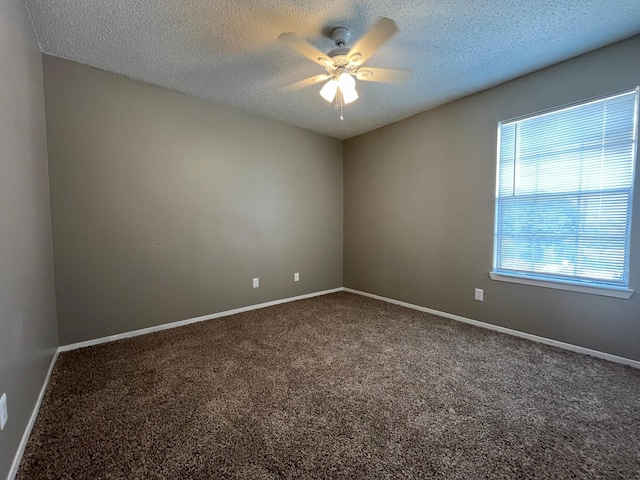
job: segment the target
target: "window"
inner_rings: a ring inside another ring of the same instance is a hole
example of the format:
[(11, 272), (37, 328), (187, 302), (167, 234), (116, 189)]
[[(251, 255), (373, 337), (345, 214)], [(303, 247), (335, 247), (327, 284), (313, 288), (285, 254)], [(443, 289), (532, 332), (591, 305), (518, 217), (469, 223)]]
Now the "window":
[[(498, 162), (493, 278), (616, 296), (628, 296), (631, 214), (638, 124), (638, 88), (632, 90), (539, 114), (498, 123)], [(600, 289), (627, 291), (628, 295), (601, 292)], [(588, 288), (570, 288), (561, 284)]]

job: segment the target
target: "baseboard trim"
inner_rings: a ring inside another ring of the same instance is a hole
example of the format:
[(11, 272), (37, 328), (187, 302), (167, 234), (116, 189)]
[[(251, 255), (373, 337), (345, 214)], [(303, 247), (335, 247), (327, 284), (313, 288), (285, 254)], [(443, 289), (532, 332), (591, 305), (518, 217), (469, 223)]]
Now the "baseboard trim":
[(514, 336), (532, 341), (558, 347), (567, 350), (583, 354), (630, 366), (634, 368), (640, 369), (640, 361), (638, 361), (579, 346), (511, 329), (440, 311), (401, 301), (345, 287), (344, 291), (368, 297), (420, 311), (436, 315), (464, 323)]
[(154, 332), (175, 328), (195, 323), (268, 307), (280, 304), (329, 294), (343, 291), (375, 299), (389, 303), (440, 316), (449, 319), (544, 344), (626, 365), (640, 370), (640, 361), (630, 359), (523, 332), (475, 320), (465, 317), (417, 305), (346, 287), (337, 288), (253, 305), (170, 323), (82, 342), (62, 346), (57, 349), (51, 361), (46, 377), (14, 458), (7, 480), (14, 480), (17, 473), (31, 433), (34, 426), (54, 367), (58, 358), (59, 353), (117, 340), (139, 336)]
[(23, 456), (31, 433), (38, 415), (51, 375), (59, 354), (59, 350), (56, 351), (52, 359), (42, 387), (28, 423), (23, 434), (21, 441), (8, 474), (7, 480), (14, 480), (19, 468)]
[(123, 339), (130, 338), (164, 330), (176, 328), (199, 322), (210, 320), (250, 311), (290, 302), (343, 291), (343, 287), (301, 295), (248, 306), (193, 318), (177, 321), (155, 326), (85, 341), (66, 345), (59, 347), (58, 352), (64, 352), (110, 342)]

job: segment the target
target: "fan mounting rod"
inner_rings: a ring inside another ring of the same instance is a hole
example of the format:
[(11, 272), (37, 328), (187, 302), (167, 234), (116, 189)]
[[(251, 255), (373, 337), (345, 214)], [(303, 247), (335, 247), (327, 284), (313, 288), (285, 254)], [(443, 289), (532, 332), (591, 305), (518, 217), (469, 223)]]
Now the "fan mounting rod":
[(346, 45), (350, 38), (350, 33), (348, 29), (344, 27), (339, 27), (332, 30), (331, 39), (335, 42), (336, 48), (331, 51), (326, 55), (332, 59), (332, 65), (325, 67), (329, 73), (335, 73), (336, 67), (347, 67), (351, 73), (356, 73), (349, 68), (351, 66), (348, 57), (350, 50)]
[(338, 27), (333, 30), (331, 37), (337, 47), (345, 47), (348, 42), (350, 38), (350, 33), (348, 29), (344, 27)]

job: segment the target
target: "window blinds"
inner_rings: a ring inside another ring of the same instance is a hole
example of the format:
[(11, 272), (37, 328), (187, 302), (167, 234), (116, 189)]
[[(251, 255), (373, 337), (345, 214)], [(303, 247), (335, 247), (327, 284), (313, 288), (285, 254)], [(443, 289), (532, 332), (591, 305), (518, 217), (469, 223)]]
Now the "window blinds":
[(636, 146), (638, 89), (514, 121), (499, 123), (499, 142), (495, 237), (494, 272), (545, 280), (615, 287), (628, 287), (631, 212)]

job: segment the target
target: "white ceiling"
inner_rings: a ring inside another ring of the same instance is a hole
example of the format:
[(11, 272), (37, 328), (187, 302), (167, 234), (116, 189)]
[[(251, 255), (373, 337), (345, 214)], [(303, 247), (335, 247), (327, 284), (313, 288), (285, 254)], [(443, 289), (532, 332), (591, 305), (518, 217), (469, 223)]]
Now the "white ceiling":
[[(640, 33), (640, 0), (442, 0), (420, 1), (384, 0), (97, 0), (25, 0), (43, 52), (271, 118), (343, 140), (510, 79)], [(340, 122), (337, 111), (317, 94), (321, 85), (288, 92), (278, 90), (284, 85), (325, 71), (275, 40), (281, 32), (297, 32), (325, 53), (336, 46), (327, 36), (337, 26), (349, 27), (353, 44), (381, 16), (395, 19), (401, 31), (366, 62), (367, 66), (412, 69), (415, 75), (407, 85), (398, 86), (358, 81), (359, 100), (345, 107), (344, 120)]]

